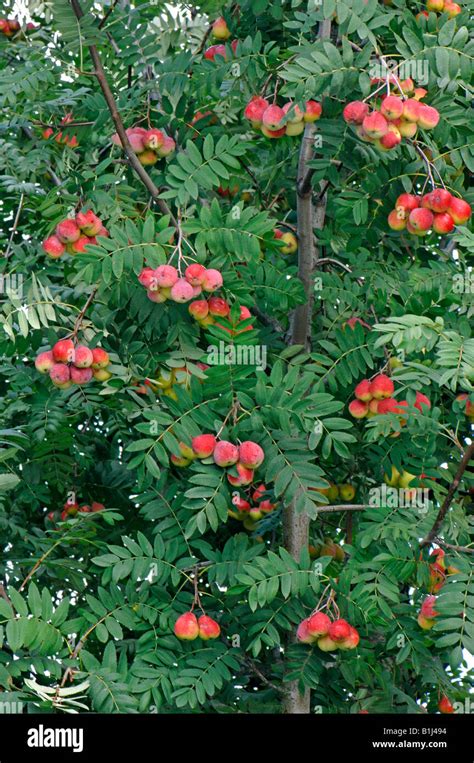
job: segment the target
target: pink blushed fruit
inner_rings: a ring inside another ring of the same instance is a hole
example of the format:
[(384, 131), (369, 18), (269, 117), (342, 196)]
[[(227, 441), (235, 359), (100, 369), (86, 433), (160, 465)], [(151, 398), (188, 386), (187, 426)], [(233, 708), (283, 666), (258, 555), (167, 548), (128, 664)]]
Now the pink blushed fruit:
[(282, 110), (287, 118), (287, 125), (295, 125), (301, 123), (303, 120), (304, 114), (298, 106), (291, 102), (289, 102), (284, 105)]
[(350, 632), (347, 638), (346, 638), (339, 643), (339, 649), (344, 650), (351, 650), (356, 648), (359, 643), (360, 639), (359, 634), (357, 630), (350, 625)]
[(454, 221), (455, 225), (462, 224), (468, 221), (471, 215), (471, 208), (469, 204), (461, 198), (453, 197), (449, 207), (448, 211)]
[(159, 158), (163, 158), (171, 154), (175, 151), (176, 147), (175, 141), (170, 137), (165, 135), (164, 140), (162, 145), (156, 149), (157, 154)]
[(79, 212), (76, 216), (75, 221), (77, 225), (86, 236), (96, 236), (102, 228), (102, 221), (96, 216), (92, 210), (88, 210), (87, 212)]
[(175, 267), (168, 265), (161, 265), (155, 269), (154, 273), (157, 285), (160, 287), (173, 287), (177, 283), (178, 279), (178, 273)]
[(63, 363), (72, 362), (74, 355), (74, 343), (69, 339), (65, 339), (57, 341), (52, 349), (53, 359), (58, 363)]
[(70, 219), (66, 219), (58, 224), (56, 227), (56, 234), (60, 241), (64, 243), (72, 243), (80, 238), (81, 233), (80, 229), (74, 220)]
[(455, 224), (453, 219), (449, 213), (440, 213), (434, 215), (433, 225), (433, 229), (436, 233), (441, 234), (446, 234), (450, 232), (455, 228)]
[(361, 125), (363, 121), (369, 112), (369, 106), (365, 103), (361, 101), (354, 101), (347, 104), (344, 109), (343, 113), (343, 117), (346, 122), (350, 124), (356, 124)]
[(380, 111), (387, 119), (391, 121), (399, 118), (402, 116), (404, 108), (404, 103), (400, 97), (388, 95), (382, 102)]
[(44, 250), (49, 256), (53, 258), (60, 258), (65, 251), (65, 246), (56, 235), (52, 235), (44, 240), (42, 245)]
[(258, 96), (253, 96), (245, 108), (244, 113), (245, 118), (252, 122), (253, 127), (259, 127), (262, 123), (262, 118), (263, 114), (269, 105), (268, 101)]
[(264, 459), (264, 452), (260, 445), (252, 441), (243, 441), (239, 447), (239, 462), (245, 467), (249, 469), (256, 469), (261, 465)]
[(418, 123), (420, 112), (421, 103), (414, 99), (410, 98), (404, 102), (403, 119), (410, 122)]
[(409, 216), (408, 221), (415, 231), (422, 233), (427, 232), (432, 227), (434, 216), (430, 209), (423, 208), (418, 208), (411, 211)]
[(254, 478), (253, 470), (248, 468), (244, 466), (238, 461), (235, 467), (239, 476), (234, 476), (230, 474), (227, 475), (227, 478), (230, 484), (237, 487), (242, 486), (250, 485)]
[(309, 620), (308, 618), (300, 622), (297, 629), (296, 636), (297, 640), (301, 643), (313, 643), (315, 639), (311, 635), (308, 630), (308, 624)]
[(188, 282), (194, 287), (201, 286), (205, 276), (206, 269), (203, 265), (196, 263), (188, 266), (185, 271), (185, 277)]
[(285, 116), (283, 109), (275, 105), (269, 105), (262, 115), (262, 124), (271, 131), (275, 131), (280, 129)]
[(236, 464), (239, 459), (239, 448), (228, 441), (222, 440), (217, 443), (213, 452), (214, 461), (218, 466), (225, 467)]
[(337, 619), (331, 623), (328, 630), (328, 634), (331, 639), (336, 642), (342, 641), (346, 639), (350, 636), (350, 632), (351, 626), (343, 619)]
[(393, 230), (398, 231), (404, 230), (406, 227), (406, 214), (404, 210), (395, 210), (397, 209), (391, 211), (387, 218), (389, 227)]
[(174, 627), (174, 634), (181, 640), (193, 640), (197, 638), (199, 634), (199, 627), (197, 617), (191, 612), (187, 612), (180, 616), (176, 621)]
[(420, 197), (412, 194), (406, 193), (402, 193), (397, 199), (395, 205), (396, 209), (402, 208), (407, 211), (411, 211), (416, 208), (420, 206)]
[(421, 128), (426, 129), (433, 129), (438, 124), (440, 117), (439, 112), (434, 108), (425, 104), (420, 103), (418, 113), (418, 124)]
[(80, 386), (87, 383), (91, 380), (93, 376), (93, 372), (92, 368), (88, 367), (84, 368), (78, 368), (72, 365), (70, 369), (70, 373), (71, 381), (75, 384)]
[(428, 411), (431, 407), (431, 403), (428, 397), (424, 394), (418, 391), (417, 390), (414, 406), (416, 408), (423, 413), (423, 408), (426, 408)]
[(207, 269), (203, 278), (202, 285), (203, 290), (207, 292), (214, 292), (223, 285), (223, 279), (221, 274), (218, 270), (214, 269)]
[(305, 123), (310, 123), (316, 121), (319, 119), (322, 113), (322, 108), (321, 104), (316, 101), (312, 100), (308, 100), (305, 104), (305, 109), (303, 117)]
[(165, 137), (162, 131), (153, 127), (152, 129), (148, 130), (143, 140), (145, 148), (151, 149), (156, 151), (157, 149), (161, 148), (164, 144)]
[(277, 130), (271, 130), (263, 124), (261, 130), (262, 134), (266, 137), (273, 139), (277, 139), (281, 137), (286, 134), (287, 130), (287, 126), (285, 125), (281, 128)]
[(336, 651), (339, 647), (338, 643), (332, 639), (329, 635), (318, 638), (317, 645), (320, 650), (324, 652)]
[(194, 293), (193, 288), (185, 278), (179, 278), (176, 282), (171, 289), (171, 299), (176, 302), (181, 303), (187, 302), (194, 297)]
[(349, 412), (353, 417), (357, 419), (361, 419), (367, 416), (368, 412), (368, 403), (357, 399), (352, 401), (349, 405)]
[(82, 236), (76, 241), (67, 245), (67, 249), (70, 254), (74, 254), (83, 253), (86, 251), (86, 247), (90, 244), (97, 243), (95, 237)]
[(317, 612), (308, 619), (307, 628), (308, 633), (315, 639), (319, 638), (328, 634), (331, 623), (330, 618), (325, 614), (321, 612)]
[(92, 357), (93, 355), (92, 368), (95, 369), (102, 369), (106, 367), (110, 363), (110, 359), (108, 354), (103, 348), (97, 347), (92, 349)]
[(388, 127), (388, 123), (384, 116), (376, 111), (374, 111), (363, 119), (362, 126), (366, 134), (371, 138), (379, 139), (387, 132)]
[(63, 363), (56, 363), (49, 369), (49, 374), (52, 382), (56, 385), (63, 384), (67, 383), (70, 379), (70, 370), (68, 366)]
[(230, 307), (228, 303), (223, 298), (217, 297), (210, 297), (208, 300), (208, 305), (209, 313), (214, 316), (228, 317), (230, 311)]
[(73, 364), (78, 368), (87, 368), (91, 366), (93, 362), (93, 354), (91, 350), (87, 347), (83, 345), (77, 345), (74, 351)]
[(215, 39), (222, 40), (227, 40), (231, 35), (231, 33), (224, 18), (220, 16), (212, 25), (212, 35)]
[(219, 637), (221, 631), (218, 623), (212, 618), (205, 615), (203, 615), (198, 618), (199, 636), (204, 641), (211, 639), (215, 639)]
[(196, 300), (191, 303), (188, 308), (190, 314), (197, 320), (204, 320), (207, 316), (209, 312), (209, 308), (207, 300)]
[(155, 273), (155, 270), (149, 267), (144, 267), (138, 276), (139, 282), (148, 290), (158, 290), (158, 285)]
[(436, 188), (431, 192), (430, 197), (431, 202), (430, 209), (434, 212), (439, 213), (443, 213), (448, 212), (451, 203), (453, 198), (450, 192), (443, 188)]
[(50, 351), (46, 351), (41, 353), (36, 357), (35, 362), (35, 366), (37, 370), (41, 373), (45, 374), (49, 372), (55, 363), (52, 352)]
[(202, 459), (210, 457), (214, 452), (216, 445), (216, 439), (214, 435), (210, 434), (205, 434), (196, 436), (192, 440), (192, 448), (194, 453), (198, 458)]
[(147, 296), (149, 300), (155, 303), (162, 303), (166, 301), (169, 297), (161, 290), (147, 290)]
[(379, 374), (372, 380), (370, 387), (371, 396), (377, 400), (379, 400), (393, 396), (394, 386), (393, 381), (389, 377), (384, 374)]

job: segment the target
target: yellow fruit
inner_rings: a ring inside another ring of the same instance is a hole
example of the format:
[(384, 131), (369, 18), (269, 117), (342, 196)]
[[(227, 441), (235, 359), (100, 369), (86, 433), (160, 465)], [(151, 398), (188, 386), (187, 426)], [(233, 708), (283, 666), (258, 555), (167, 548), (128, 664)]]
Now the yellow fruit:
[(355, 495), (355, 487), (348, 483), (344, 483), (346, 484), (339, 485), (339, 497), (344, 501), (349, 501), (353, 499)]
[(384, 481), (388, 486), (397, 487), (399, 483), (400, 475), (401, 477), (400, 473), (394, 465), (392, 465), (392, 469), (390, 478), (387, 474), (384, 474)]

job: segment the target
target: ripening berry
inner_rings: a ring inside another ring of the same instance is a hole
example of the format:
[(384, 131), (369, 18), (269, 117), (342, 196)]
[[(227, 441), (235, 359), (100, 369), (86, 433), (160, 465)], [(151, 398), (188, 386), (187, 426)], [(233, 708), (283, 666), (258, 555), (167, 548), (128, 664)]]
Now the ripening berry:
[(70, 371), (68, 366), (63, 363), (56, 363), (49, 369), (49, 374), (52, 382), (56, 385), (61, 385), (67, 383), (70, 379)]
[(322, 612), (317, 612), (311, 616), (308, 620), (307, 627), (308, 633), (315, 639), (324, 636), (328, 634), (331, 623), (330, 619), (327, 615)]
[(245, 467), (252, 470), (258, 468), (264, 460), (264, 452), (260, 445), (252, 441), (243, 441), (239, 447), (239, 462)]
[(187, 302), (192, 299), (194, 295), (193, 288), (185, 278), (179, 278), (176, 282), (171, 289), (171, 299), (176, 302), (181, 303)]
[(161, 265), (155, 269), (154, 273), (157, 285), (161, 288), (162, 287), (166, 288), (173, 287), (177, 282), (179, 277), (176, 268), (172, 266), (168, 265)]
[(385, 398), (392, 397), (394, 390), (394, 386), (393, 382), (389, 377), (384, 374), (378, 374), (372, 381), (370, 388), (371, 393), (374, 398), (378, 400)]
[(35, 362), (35, 366), (37, 370), (41, 373), (45, 374), (49, 372), (55, 363), (52, 351), (46, 351), (41, 353), (36, 357)]
[(75, 384), (81, 386), (88, 383), (93, 377), (93, 372), (92, 368), (88, 367), (84, 368), (78, 368), (72, 365), (70, 369), (70, 373), (71, 381)]
[(53, 359), (58, 363), (65, 363), (72, 362), (74, 357), (74, 345), (73, 340), (67, 339), (57, 341), (52, 349)]
[(245, 118), (252, 122), (253, 127), (259, 127), (262, 123), (262, 118), (263, 114), (269, 105), (268, 101), (258, 96), (253, 96), (245, 108), (244, 113)]
[(225, 467), (236, 464), (239, 459), (239, 448), (228, 441), (222, 440), (217, 443), (213, 452), (214, 461), (218, 466)]
[(91, 350), (87, 347), (83, 345), (77, 345), (74, 351), (73, 364), (78, 368), (87, 368), (92, 365), (93, 361), (93, 354)]
[(175, 623), (174, 630), (175, 635), (181, 640), (193, 640), (197, 638), (199, 634), (199, 627), (197, 617), (191, 612), (187, 612), (180, 616)]
[(65, 251), (65, 246), (56, 235), (52, 235), (44, 240), (42, 245), (44, 250), (50, 257), (55, 258), (59, 258)]
[(251, 484), (254, 478), (254, 474), (252, 470), (243, 466), (239, 461), (235, 466), (238, 476), (234, 476), (230, 474), (227, 475), (227, 478), (230, 484), (237, 487), (240, 486), (245, 486)]
[(334, 641), (338, 642), (342, 641), (346, 639), (350, 636), (350, 632), (351, 626), (343, 619), (338, 619), (331, 623), (328, 630), (328, 634), (330, 638)]
[(223, 279), (221, 274), (218, 270), (214, 269), (207, 269), (203, 277), (202, 283), (202, 287), (204, 291), (209, 292), (213, 292), (219, 288), (223, 285)]
[(204, 640), (215, 639), (219, 637), (220, 633), (220, 627), (218, 623), (210, 617), (205, 615), (201, 615), (198, 620), (199, 634), (200, 638)]
[(80, 238), (81, 233), (80, 229), (74, 220), (70, 219), (66, 219), (58, 224), (56, 227), (56, 234), (60, 241), (64, 243), (72, 243)]
[(197, 263), (194, 263), (186, 268), (185, 273), (185, 277), (188, 282), (194, 287), (201, 286), (206, 272), (206, 268), (202, 265)]

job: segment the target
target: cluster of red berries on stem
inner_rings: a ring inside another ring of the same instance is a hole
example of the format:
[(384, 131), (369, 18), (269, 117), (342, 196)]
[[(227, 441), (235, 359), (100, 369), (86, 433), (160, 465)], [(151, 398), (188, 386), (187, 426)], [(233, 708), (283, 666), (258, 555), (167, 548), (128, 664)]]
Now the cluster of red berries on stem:
[[(225, 61), (227, 54), (225, 43), (230, 37), (231, 33), (226, 21), (223, 17), (219, 17), (212, 25), (211, 30), (211, 36), (221, 43), (212, 45), (204, 51), (204, 58), (207, 60), (214, 61), (216, 55), (221, 56)], [(231, 48), (234, 54), (235, 54), (238, 42), (238, 40), (233, 40), (231, 43)]]
[(221, 632), (219, 624), (212, 618), (204, 614), (197, 618), (192, 610), (180, 615), (174, 624), (174, 632), (178, 639), (186, 641), (192, 641), (199, 637), (205, 641), (218, 638)]
[(259, 130), (267, 137), (273, 139), (280, 138), (285, 135), (294, 136), (301, 134), (304, 130), (305, 123), (318, 121), (322, 113), (322, 105), (313, 100), (306, 101), (304, 111), (296, 104), (288, 101), (282, 108), (275, 104), (271, 104), (263, 97), (254, 94), (245, 109), (244, 115), (251, 123), (255, 130)]
[[(55, 134), (55, 128), (49, 126), (43, 130), (42, 135), (43, 139), (47, 140), (53, 136), (56, 143), (69, 146), (70, 148), (74, 148), (78, 146), (78, 141), (76, 135), (69, 135), (60, 130), (60, 131)], [(67, 113), (61, 121), (61, 125), (64, 126), (68, 125), (73, 119), (72, 113)]]
[[(160, 159), (168, 156), (174, 152), (176, 147), (175, 141), (162, 130), (155, 128), (146, 129), (141, 127), (134, 127), (126, 129), (126, 135), (133, 150), (143, 166), (153, 165)], [(118, 134), (114, 133), (111, 138), (113, 143), (122, 147), (122, 143)]]
[[(349, 412), (355, 419), (370, 418), (378, 414), (398, 414), (405, 413), (409, 403), (405, 400), (397, 400), (392, 397), (395, 390), (393, 381), (386, 374), (378, 374), (373, 380), (363, 379), (354, 389), (355, 399), (349, 405)], [(430, 410), (431, 404), (427, 396), (417, 391), (414, 406), (423, 414), (423, 406)], [(401, 419), (401, 423), (405, 424), (406, 420)]]
[(55, 229), (55, 233), (44, 240), (42, 246), (44, 251), (51, 257), (55, 259), (59, 258), (66, 252), (72, 255), (85, 252), (87, 246), (91, 244), (98, 244), (96, 236), (108, 237), (108, 232), (100, 219), (91, 209), (87, 211), (77, 213), (74, 219), (68, 218), (58, 223)]
[(196, 263), (189, 265), (186, 269), (183, 277), (173, 265), (161, 265), (156, 268), (146, 267), (141, 271), (138, 277), (139, 282), (147, 289), (147, 296), (152, 302), (161, 303), (170, 300), (179, 303), (185, 303), (204, 292), (213, 292), (223, 286), (223, 278), (221, 272), (215, 269), (206, 269), (203, 265)]
[[(83, 514), (99, 512), (104, 510), (105, 506), (101, 503), (94, 501), (89, 505), (89, 504), (80, 505), (77, 501), (67, 501), (64, 505), (60, 513), (60, 517), (61, 521), (66, 521), (70, 518), (74, 518), (78, 514)], [(47, 518), (52, 522), (56, 522), (56, 512), (52, 511), (47, 514)]]
[[(7, 37), (12, 37), (13, 35), (21, 30), (21, 25), (19, 21), (15, 19), (8, 19), (0, 18), (0, 33)], [(31, 22), (27, 23), (25, 29), (21, 31), (31, 31), (37, 28), (35, 24)]]
[[(234, 330), (227, 327), (216, 321), (216, 318), (229, 318), (231, 309), (229, 304), (225, 299), (218, 297), (211, 297), (206, 300), (195, 300), (189, 306), (189, 312), (196, 320), (200, 326), (204, 328), (210, 325), (214, 325), (222, 329), (232, 335), (237, 335), (245, 331), (252, 330), (254, 326), (250, 325), (240, 330)], [(240, 313), (237, 325), (241, 322), (250, 319), (252, 315), (246, 306), (240, 306)]]
[(471, 215), (471, 207), (465, 200), (455, 197), (444, 188), (434, 188), (432, 191), (422, 196), (406, 193), (401, 194), (396, 200), (395, 209), (391, 211), (388, 217), (388, 224), (392, 230), (401, 231), (406, 229), (408, 233), (418, 236), (424, 236), (431, 230), (439, 234), (446, 234), (451, 232), (456, 225), (467, 223)]
[(465, 414), (469, 419), (471, 423), (474, 423), (474, 403), (469, 399), (469, 395), (466, 393), (462, 393), (455, 398), (458, 403), (464, 404), (464, 410)]
[(253, 441), (244, 441), (239, 446), (225, 440), (218, 440), (213, 434), (203, 434), (192, 438), (191, 447), (183, 443), (179, 443), (181, 457), (171, 455), (171, 461), (175, 466), (188, 466), (195, 458), (203, 460), (211, 459), (218, 466), (223, 468), (232, 467), (231, 472), (226, 475), (230, 484), (236, 487), (250, 485), (254, 479), (254, 471), (264, 462), (264, 452), (260, 445)]
[(245, 522), (248, 520), (249, 527), (246, 529), (253, 529), (254, 524), (263, 517), (273, 512), (276, 508), (278, 504), (272, 502), (266, 498), (262, 500), (267, 492), (266, 484), (260, 484), (252, 493), (249, 497), (249, 500), (246, 500), (239, 495), (235, 495), (232, 499), (232, 503), (235, 510), (229, 510), (229, 515), (233, 518)]
[(297, 638), (299, 642), (310, 644), (316, 644), (320, 650), (326, 652), (340, 650), (351, 650), (357, 647), (360, 639), (358, 631), (345, 620), (340, 618), (333, 620), (326, 614), (321, 611), (316, 611), (309, 617), (303, 620), (299, 625), (297, 631)]
[(110, 362), (108, 353), (103, 349), (99, 347), (91, 349), (84, 345), (75, 345), (72, 339), (58, 340), (51, 350), (42, 352), (35, 358), (35, 367), (39, 372), (44, 374), (48, 373), (54, 385), (60, 389), (69, 389), (73, 384), (82, 386), (94, 379), (101, 382), (106, 381), (113, 375), (107, 369)]
[(414, 98), (407, 98), (403, 86), (408, 87), (414, 86), (411, 80), (402, 82), (397, 84), (402, 92), (401, 96), (389, 93), (382, 96), (380, 100), (375, 98), (378, 90), (370, 97), (374, 98), (372, 111), (366, 101), (354, 101), (347, 104), (343, 112), (343, 117), (347, 124), (351, 125), (360, 139), (373, 145), (381, 151), (390, 151), (400, 144), (403, 138), (414, 138), (419, 126), (425, 130), (433, 129), (438, 123), (440, 115), (438, 111), (433, 107), (419, 101), (428, 92), (422, 88), (414, 89)]
[(426, 5), (426, 10), (423, 10), (416, 15), (417, 20), (422, 16), (428, 18), (431, 12), (438, 13), (446, 13), (450, 19), (455, 17), (461, 13), (462, 9), (460, 5), (450, 0), (427, 0)]

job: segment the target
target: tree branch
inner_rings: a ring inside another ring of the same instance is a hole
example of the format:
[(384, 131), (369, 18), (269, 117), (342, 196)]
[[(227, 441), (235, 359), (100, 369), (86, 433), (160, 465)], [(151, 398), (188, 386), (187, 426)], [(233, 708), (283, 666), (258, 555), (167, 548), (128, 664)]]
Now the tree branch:
[[(133, 150), (126, 134), (124, 126), (106, 76), (96, 45), (89, 45), (89, 52), (95, 68), (94, 73), (98, 81), (108, 107), (118, 135), (119, 135), (123, 148), (132, 168), (145, 186), (163, 214), (169, 215), (173, 224), (177, 227), (177, 222), (166, 202), (159, 198), (160, 190), (154, 183), (140, 162), (136, 154)], [(79, 20), (84, 16), (79, 0), (71, 0), (71, 4), (77, 19)]]
[(425, 538), (420, 542), (420, 548), (431, 544), (438, 533), (441, 527), (458, 487), (464, 473), (470, 461), (474, 455), (474, 443), (471, 443), (466, 450), (462, 458), (454, 478), (450, 485), (444, 501), (441, 506), (433, 526)]
[(455, 545), (448, 543), (437, 536), (433, 539), (435, 543), (443, 548), (463, 553), (467, 553), (474, 554), (474, 547), (470, 547)]

